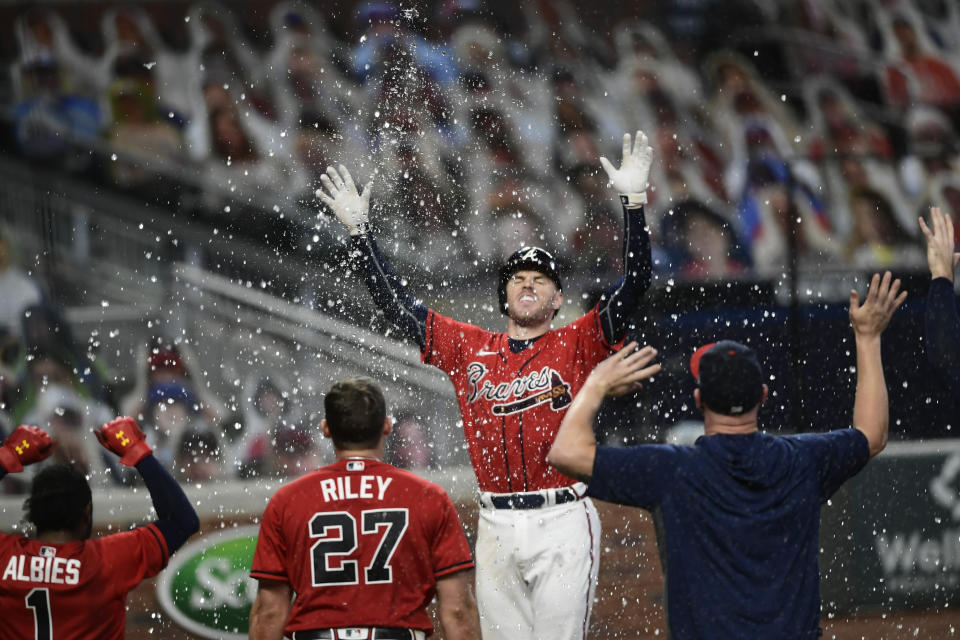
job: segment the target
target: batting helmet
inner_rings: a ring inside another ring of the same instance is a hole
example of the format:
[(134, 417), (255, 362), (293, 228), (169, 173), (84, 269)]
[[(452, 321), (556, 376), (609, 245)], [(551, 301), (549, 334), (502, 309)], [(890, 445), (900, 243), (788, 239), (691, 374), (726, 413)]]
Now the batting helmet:
[(517, 272), (523, 270), (529, 270), (538, 272), (550, 278), (556, 286), (558, 290), (562, 290), (562, 282), (556, 262), (552, 255), (544, 249), (539, 247), (524, 247), (511, 255), (499, 271), (498, 290), (499, 303), (502, 314), (507, 314), (507, 303), (506, 286), (511, 277)]

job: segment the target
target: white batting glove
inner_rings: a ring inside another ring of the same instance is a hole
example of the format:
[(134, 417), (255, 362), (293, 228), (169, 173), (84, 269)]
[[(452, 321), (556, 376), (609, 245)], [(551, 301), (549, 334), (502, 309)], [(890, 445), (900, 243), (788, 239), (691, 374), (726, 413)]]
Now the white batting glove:
[(372, 182), (368, 182), (365, 186), (362, 193), (359, 193), (348, 170), (341, 164), (338, 171), (332, 167), (328, 167), (326, 174), (320, 176), (320, 180), (326, 192), (322, 189), (317, 189), (315, 194), (326, 206), (330, 208), (352, 236), (360, 235), (369, 231), (368, 211)]
[(637, 131), (635, 139), (632, 145), (630, 133), (625, 133), (623, 139), (622, 162), (620, 169), (615, 169), (611, 163), (604, 157), (600, 157), (601, 164), (607, 173), (611, 184), (618, 192), (624, 205), (629, 206), (640, 206), (647, 202), (646, 193), (653, 152), (646, 135), (641, 131)]

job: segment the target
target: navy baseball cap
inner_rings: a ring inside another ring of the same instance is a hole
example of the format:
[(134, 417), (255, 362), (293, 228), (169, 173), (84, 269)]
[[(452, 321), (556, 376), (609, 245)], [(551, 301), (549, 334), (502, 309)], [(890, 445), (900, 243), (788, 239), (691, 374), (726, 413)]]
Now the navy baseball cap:
[(716, 413), (734, 416), (743, 414), (751, 410), (760, 403), (763, 393), (763, 373), (757, 357), (752, 349), (736, 341), (726, 340), (701, 346), (690, 359), (690, 370), (700, 389), (700, 396), (704, 405)]
[(500, 309), (503, 314), (507, 314), (507, 306), (506, 287), (507, 283), (514, 274), (522, 270), (529, 270), (538, 272), (550, 278), (559, 290), (563, 290), (562, 281), (554, 257), (547, 251), (539, 247), (523, 247), (511, 255), (499, 271), (498, 290)]

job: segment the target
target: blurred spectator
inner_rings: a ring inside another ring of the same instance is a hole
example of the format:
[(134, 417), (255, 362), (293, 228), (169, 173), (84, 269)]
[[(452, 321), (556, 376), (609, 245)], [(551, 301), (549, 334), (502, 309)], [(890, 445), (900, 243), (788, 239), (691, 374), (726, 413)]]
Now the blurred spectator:
[(627, 83), (627, 79), (635, 76), (641, 69), (646, 70), (651, 74), (674, 101), (683, 106), (699, 102), (703, 99), (703, 87), (700, 79), (690, 66), (680, 61), (670, 43), (659, 28), (649, 22), (637, 22), (620, 28), (614, 35), (619, 61), (617, 71), (618, 85)]
[(873, 74), (871, 52), (867, 37), (856, 20), (845, 13), (845, 2), (836, 0), (798, 1), (784, 8), (793, 10), (792, 22), (801, 28), (824, 38), (827, 42), (821, 42), (814, 38), (795, 44), (791, 49), (797, 65), (797, 73), (806, 77), (829, 73), (844, 84), (857, 86), (871, 82)]
[(182, 166), (182, 144), (179, 130), (171, 123), (169, 118), (160, 113), (152, 82), (143, 82), (127, 78), (116, 80), (109, 90), (112, 120), (107, 133), (110, 146), (117, 154), (117, 159), (108, 165), (112, 181), (119, 187), (169, 197), (173, 190), (172, 180), (164, 174)]
[(870, 189), (881, 193), (891, 205), (902, 226), (906, 226), (919, 205), (911, 205), (902, 188), (898, 179), (897, 168), (890, 162), (871, 156), (845, 155), (830, 159), (825, 163), (828, 192), (831, 198), (832, 220), (838, 236), (846, 239), (852, 231), (853, 215), (850, 209), (850, 193), (860, 189)]
[[(622, 211), (617, 198), (607, 186), (607, 177), (598, 162), (578, 164), (570, 171), (570, 183), (573, 189), (573, 196), (581, 201), (582, 216), (570, 239), (570, 255), (577, 273), (588, 274), (605, 282), (616, 280), (623, 271), (622, 258), (623, 243), (622, 236), (623, 230)], [(611, 279), (610, 274), (618, 274)]]
[(171, 470), (175, 469), (176, 461), (181, 452), (181, 443), (186, 434), (193, 432), (207, 433), (211, 431), (209, 423), (202, 417), (199, 400), (191, 388), (178, 381), (156, 382), (150, 387), (142, 425), (152, 442), (156, 458), (166, 467)]
[[(279, 201), (291, 198), (302, 192), (306, 185), (301, 182), (303, 175), (295, 170), (293, 163), (286, 152), (279, 154), (273, 152), (270, 146), (263, 146), (254, 138), (252, 129), (248, 127), (247, 120), (233, 103), (218, 102), (209, 111), (207, 116), (211, 153), (205, 162), (206, 168), (204, 179), (205, 203), (207, 207), (216, 210), (232, 204), (268, 208)], [(279, 149), (283, 148), (278, 132), (274, 141)]]
[(813, 160), (819, 163), (826, 155), (851, 154), (889, 159), (893, 158), (893, 147), (887, 132), (858, 106), (853, 96), (833, 78), (821, 75), (805, 79), (803, 89), (805, 103), (812, 130), (807, 149)]
[(47, 384), (42, 386), (30, 411), (17, 420), (17, 424), (29, 424), (38, 426), (48, 432), (57, 443), (52, 456), (42, 464), (71, 463), (99, 483), (111, 483), (120, 479), (119, 471), (114, 460), (109, 457), (91, 434), (91, 430), (112, 418), (109, 408), (82, 398), (67, 381), (50, 379)]
[[(885, 39), (887, 64), (885, 81), (888, 101), (894, 106), (905, 108), (914, 102), (932, 105), (947, 110), (956, 123), (960, 117), (960, 76), (947, 60), (938, 55), (923, 31), (919, 29), (905, 9), (896, 10), (889, 22), (888, 30), (894, 35)], [(885, 11), (881, 16), (886, 17)]]
[(319, 177), (325, 173), (327, 167), (348, 164), (350, 160), (362, 156), (366, 143), (352, 128), (343, 129), (334, 121), (328, 119), (320, 114), (305, 111), (301, 113), (299, 122), (295, 125), (292, 144), (295, 166), (300, 175), (293, 183), (303, 186), (303, 194), (311, 203), (314, 198), (314, 191), (319, 185)]
[[(551, 154), (556, 129), (552, 121), (554, 106), (549, 77), (516, 64), (511, 57), (508, 38), (475, 13), (472, 18), (457, 26), (451, 36), (450, 43), (461, 71), (459, 84), (450, 88), (454, 94), (451, 107), (454, 113), (456, 144), (463, 144), (468, 136), (471, 122), (470, 113), (473, 108), (497, 109), (502, 113), (514, 131), (523, 131), (521, 152), (533, 171), (545, 171), (550, 168), (540, 160)], [(525, 52), (530, 50), (524, 45)]]
[(934, 42), (953, 62), (955, 69), (960, 61), (960, 4), (947, 0), (922, 0), (912, 3), (925, 31), (929, 33)]
[(341, 71), (339, 64), (342, 60), (341, 45), (328, 31), (323, 19), (314, 8), (304, 3), (280, 2), (271, 10), (270, 19), (274, 45), (265, 62), (266, 69), (283, 71), (268, 74), (279, 106), (281, 122), (288, 128), (293, 127), (306, 112), (333, 122), (355, 118), (362, 106), (362, 95), (359, 87)]
[(709, 129), (709, 121), (706, 113), (699, 109), (679, 111), (667, 94), (659, 90), (653, 90), (647, 96), (654, 118), (654, 123), (650, 129), (659, 162), (655, 163), (654, 178), (658, 187), (651, 191), (650, 204), (666, 207), (671, 203), (691, 198), (701, 199), (705, 202), (717, 201), (724, 203), (730, 199), (726, 191), (725, 177), (727, 158), (722, 148), (717, 146), (714, 133)]
[[(955, 173), (951, 174), (940, 174), (933, 182), (930, 189), (931, 197), (931, 205), (940, 208), (943, 213), (950, 215), (953, 220), (960, 220), (960, 174)], [(960, 224), (955, 224), (956, 245), (960, 247)]]
[[(39, 365), (31, 361), (39, 355), (52, 359), (63, 367), (77, 391), (86, 397), (108, 406), (112, 406), (113, 402), (111, 390), (106, 384), (102, 369), (102, 364), (93, 358), (87, 348), (75, 339), (72, 328), (60, 310), (42, 301), (40, 304), (28, 307), (24, 313), (23, 326), (24, 345), (27, 353), (27, 371)], [(116, 414), (107, 417), (106, 422)]]
[(74, 389), (78, 386), (71, 367), (70, 356), (61, 351), (41, 349), (34, 347), (27, 352), (23, 369), (11, 403), (12, 420), (18, 424), (24, 423), (26, 416), (34, 412), (41, 394), (49, 387), (58, 387)]
[(459, 230), (458, 214), (466, 209), (465, 197), (443, 165), (433, 167), (436, 174), (430, 172), (431, 165), (437, 165), (437, 158), (428, 159), (421, 149), (405, 142), (390, 146), (392, 150), (391, 159), (397, 166), (385, 174), (391, 193), (390, 198), (381, 205), (389, 210), (383, 222), (390, 221), (395, 227), (391, 233), (394, 239), (417, 253), (422, 267), (437, 273), (443, 270), (456, 273), (461, 272), (466, 261)]
[(216, 423), (225, 416), (225, 409), (221, 401), (212, 394), (204, 380), (206, 373), (198, 364), (197, 358), (187, 343), (172, 345), (163, 340), (154, 339), (151, 345), (145, 344), (138, 347), (135, 362), (136, 377), (133, 388), (119, 402), (120, 413), (133, 417), (142, 424), (148, 421), (152, 392), (161, 385), (172, 385), (186, 390), (194, 400), (203, 419), (210, 423)]
[(548, 74), (563, 69), (572, 73), (580, 83), (589, 86), (602, 65), (611, 67), (614, 54), (606, 39), (593, 37), (585, 27), (575, 4), (567, 0), (536, 0), (521, 4), (524, 20), (522, 24), (526, 27), (518, 36), (534, 51), (535, 63)]
[(554, 156), (560, 172), (565, 173), (578, 164), (595, 161), (601, 154), (595, 141), (597, 134), (596, 118), (591, 114), (586, 99), (571, 73), (565, 70), (558, 70), (553, 77), (553, 91), (556, 98), (555, 119), (558, 130), (555, 140)]
[(734, 228), (723, 216), (697, 200), (685, 200), (674, 205), (668, 215), (663, 218), (663, 245), (670, 257), (671, 269), (680, 278), (695, 280), (712, 280), (742, 277), (748, 273), (749, 262), (738, 242)]
[[(379, 74), (390, 64), (388, 49), (410, 51), (419, 66), (423, 68), (433, 81), (448, 85), (456, 81), (456, 68), (453, 58), (444, 44), (428, 41), (407, 25), (407, 18), (396, 3), (389, 1), (370, 1), (357, 4), (355, 22), (360, 34), (351, 52), (352, 70), (355, 76), (364, 85), (372, 75)], [(417, 18), (417, 10), (413, 9), (410, 17)]]
[(132, 2), (123, 5), (109, 8), (103, 14), (101, 25), (105, 50), (96, 65), (97, 86), (103, 98), (109, 98), (110, 88), (116, 80), (135, 73), (139, 68), (155, 77), (154, 90), (160, 111), (166, 116), (172, 113), (172, 119), (178, 122), (184, 121), (189, 113), (189, 89), (181, 55), (168, 48), (144, 9)]
[[(276, 117), (276, 108), (266, 81), (266, 70), (258, 53), (247, 39), (244, 30), (231, 9), (219, 2), (205, 1), (193, 5), (188, 13), (188, 20), (190, 44), (186, 55), (186, 75), (193, 95), (202, 93), (201, 87), (210, 82), (239, 89), (245, 96), (251, 107), (264, 117), (271, 118)], [(202, 112), (195, 109), (198, 105), (194, 103), (191, 110), (193, 120), (202, 120)]]
[[(782, 101), (778, 100), (758, 76), (753, 66), (739, 54), (728, 51), (719, 51), (710, 55), (705, 63), (705, 74), (710, 91), (709, 116), (720, 139), (719, 146), (724, 149), (727, 160), (724, 191), (734, 198), (743, 193), (749, 179), (750, 166), (756, 160), (766, 161), (770, 160), (791, 161), (795, 174), (802, 163), (796, 156), (793, 141), (799, 139), (800, 128), (794, 115)], [(808, 171), (816, 173), (811, 166)]]
[(283, 376), (276, 374), (254, 374), (246, 377), (242, 405), (242, 422), (238, 423), (241, 428), (227, 429), (225, 442), (226, 452), (225, 461), (232, 476), (253, 477), (271, 474), (273, 470), (272, 456), (276, 434), (294, 427), (295, 412), (291, 397), (293, 390), (289, 383)]
[(102, 128), (102, 112), (97, 102), (85, 96), (68, 89), (59, 63), (54, 58), (38, 58), (18, 63), (12, 71), (15, 87), (16, 101), (12, 113), (14, 135), (21, 153), (27, 157), (49, 161), (63, 161), (68, 169), (81, 169), (89, 164), (89, 153), (67, 153), (94, 144)]
[(880, 192), (866, 188), (852, 191), (850, 209), (853, 215), (853, 229), (845, 248), (846, 257), (850, 264), (856, 268), (865, 269), (880, 269), (917, 267), (925, 264), (925, 255), (921, 247), (898, 221), (891, 204)]
[(22, 338), (23, 334), (24, 310), (39, 303), (43, 300), (43, 293), (38, 283), (17, 266), (15, 252), (16, 243), (5, 226), (0, 225), (0, 298), (3, 302), (0, 306), (0, 329), (10, 336)]
[(906, 115), (905, 124), (908, 141), (908, 153), (902, 158), (899, 169), (902, 180), (908, 195), (921, 202), (920, 209), (924, 209), (933, 197), (934, 184), (942, 177), (956, 175), (960, 169), (960, 144), (954, 126), (942, 112), (936, 109), (922, 105), (918, 105), (911, 108)]
[(437, 84), (410, 53), (396, 46), (388, 46), (384, 52), (384, 65), (381, 71), (370, 78), (364, 91), (373, 109), (366, 112), (367, 135), (371, 145), (379, 150), (386, 163), (381, 168), (389, 175), (395, 162), (391, 160), (392, 146), (398, 144), (417, 147), (421, 152), (425, 169), (434, 176), (439, 176), (439, 164), (446, 151), (443, 137), (451, 119), (445, 96)]
[(838, 252), (831, 234), (823, 202), (808, 185), (800, 181), (785, 162), (772, 159), (752, 161), (748, 167), (748, 182), (740, 203), (739, 213), (739, 227), (752, 257), (755, 272), (762, 277), (777, 277), (784, 273), (791, 259), (795, 257), (804, 268), (811, 268), (835, 262)]
[(322, 456), (310, 430), (305, 425), (298, 425), (291, 427), (285, 425), (277, 428), (274, 434), (272, 451), (273, 455), (270, 474), (277, 477), (295, 477), (313, 470), (319, 467)]
[(395, 419), (393, 427), (393, 434), (385, 457), (387, 461), (395, 466), (406, 469), (423, 470), (430, 468), (433, 461), (433, 453), (428, 441), (428, 435), (418, 419), (414, 415), (401, 412)]
[(96, 81), (96, 65), (93, 59), (76, 46), (66, 23), (56, 11), (34, 5), (29, 7), (18, 16), (15, 22), (15, 31), (19, 52), (19, 57), (14, 66), (38, 64), (59, 68), (61, 75), (62, 87), (66, 93), (81, 94), (88, 99), (98, 99), (98, 88)]
[(177, 477), (187, 483), (202, 483), (221, 479), (223, 474), (222, 463), (222, 453), (216, 436), (211, 430), (200, 430), (190, 429), (181, 435), (174, 464), (174, 472)]

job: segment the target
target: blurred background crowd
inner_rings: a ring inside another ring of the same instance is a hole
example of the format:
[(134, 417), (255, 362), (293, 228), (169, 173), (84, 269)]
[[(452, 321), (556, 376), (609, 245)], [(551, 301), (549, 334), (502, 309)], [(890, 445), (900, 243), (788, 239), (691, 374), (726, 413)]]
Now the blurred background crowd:
[[(950, 0), (699, 0), (657, 3), (592, 2), (586, 8), (571, 0), (506, 3), (478, 0), (439, 0), (432, 2), (241, 2), (51, 3), (4, 7), (4, 152), (45, 171), (65, 172), (100, 188), (135, 197), (189, 225), (192, 220), (230, 221), (237, 233), (272, 242), (295, 229), (315, 239), (327, 224), (314, 194), (320, 173), (333, 164), (346, 164), (359, 182), (374, 180), (374, 226), (390, 251), (427, 281), (486, 273), (525, 242), (548, 246), (580, 288), (611, 283), (621, 270), (622, 214), (598, 159), (619, 160), (622, 132), (645, 131), (655, 151), (647, 211), (656, 273), (672, 282), (783, 280), (791, 269), (819, 273), (880, 269), (923, 271), (926, 259), (915, 219), (933, 205), (960, 218), (960, 5)], [(189, 480), (295, 474), (313, 466), (321, 452), (309, 411), (298, 408), (292, 381), (277, 373), (250, 373), (232, 398), (218, 397), (198, 374), (188, 341), (153, 335), (135, 354), (135, 380), (113, 385), (84, 341), (77, 338), (42, 280), (16, 264), (16, 229), (5, 229), (0, 240), (0, 330), (3, 340), (3, 419), (6, 427), (27, 421), (48, 426), (60, 441), (60, 453), (103, 471), (106, 481), (128, 481), (86, 440), (73, 435), (118, 413), (136, 416), (149, 429), (160, 458)], [(401, 418), (393, 461), (421, 468), (436, 463), (420, 423)]]

